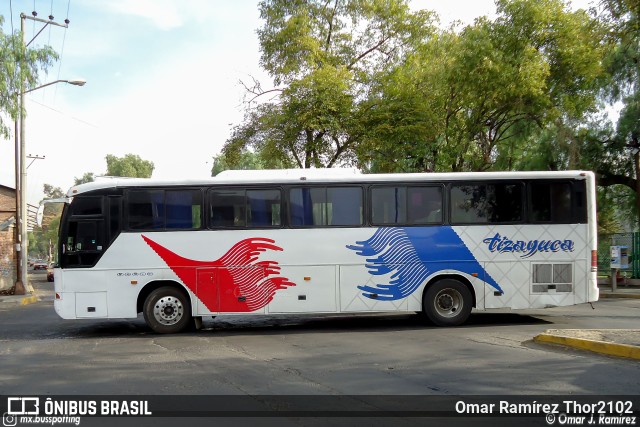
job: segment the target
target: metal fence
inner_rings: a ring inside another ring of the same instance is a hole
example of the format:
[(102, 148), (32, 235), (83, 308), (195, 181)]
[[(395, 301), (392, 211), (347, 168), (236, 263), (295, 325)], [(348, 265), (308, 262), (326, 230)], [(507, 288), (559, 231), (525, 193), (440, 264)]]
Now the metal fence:
[(620, 271), (623, 276), (636, 279), (640, 278), (640, 232), (634, 232), (632, 233), (622, 233), (598, 235), (598, 267), (599, 275), (610, 275), (611, 270), (610, 263), (610, 250), (611, 246), (624, 246), (628, 247), (629, 259), (629, 269)]

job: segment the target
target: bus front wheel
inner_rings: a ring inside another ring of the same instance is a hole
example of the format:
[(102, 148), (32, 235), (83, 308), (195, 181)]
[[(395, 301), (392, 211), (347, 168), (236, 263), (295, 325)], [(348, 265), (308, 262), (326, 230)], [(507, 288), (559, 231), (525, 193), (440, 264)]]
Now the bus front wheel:
[(469, 317), (472, 307), (472, 295), (468, 287), (456, 279), (441, 279), (429, 286), (423, 296), (423, 311), (430, 321), (439, 326), (457, 326), (465, 322)]
[(177, 333), (185, 329), (192, 322), (191, 309), (191, 305), (187, 294), (176, 288), (166, 286), (157, 289), (150, 293), (145, 302), (143, 311), (145, 320), (148, 326), (156, 333)]

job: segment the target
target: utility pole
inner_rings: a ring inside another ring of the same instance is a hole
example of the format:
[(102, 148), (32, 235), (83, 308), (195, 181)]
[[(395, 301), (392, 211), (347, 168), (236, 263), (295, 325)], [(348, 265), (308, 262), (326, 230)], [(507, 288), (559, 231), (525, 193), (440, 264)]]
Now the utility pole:
[[(19, 126), (18, 118), (14, 121), (15, 157), (15, 210), (14, 237), (14, 258), (16, 265), (16, 281), (14, 293), (18, 295), (25, 295), (25, 288), (23, 284), (22, 270), (21, 245), (21, 206), (21, 202), (20, 167), (20, 149)], [(19, 115), (23, 115), (20, 111)]]
[[(27, 199), (25, 135), (25, 109), (24, 94), (32, 90), (26, 90), (26, 83), (23, 77), (20, 82), (19, 104), (19, 130), (16, 131), (16, 226), (19, 231), (19, 238), (16, 245), (16, 250), (20, 252), (16, 265), (19, 270), (16, 275), (17, 279), (15, 293), (18, 294), (33, 293), (33, 290), (28, 280), (28, 235), (27, 212)], [(37, 18), (37, 14), (34, 10), (31, 17), (21, 13), (21, 34), (22, 38), (21, 49), (21, 58), (24, 60), (27, 48), (35, 39), (48, 25), (52, 25), (67, 28), (69, 23), (68, 18), (63, 25), (53, 21), (53, 16), (49, 16), (49, 20)], [(43, 23), (45, 24), (28, 44), (26, 41), (25, 23), (27, 19)], [(25, 65), (23, 61), (20, 65), (20, 71), (23, 72)], [(18, 149), (17, 134), (19, 134), (19, 154)], [(18, 181), (18, 168), (20, 172)]]

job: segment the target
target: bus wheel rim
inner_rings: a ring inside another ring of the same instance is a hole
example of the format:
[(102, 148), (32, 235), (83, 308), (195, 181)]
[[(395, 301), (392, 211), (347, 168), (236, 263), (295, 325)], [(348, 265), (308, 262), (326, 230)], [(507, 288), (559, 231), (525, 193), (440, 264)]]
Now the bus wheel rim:
[(184, 314), (184, 308), (182, 303), (178, 298), (171, 296), (166, 296), (159, 299), (155, 304), (153, 312), (155, 319), (160, 323), (166, 325), (173, 325), (179, 322), (182, 318)]
[(450, 318), (455, 317), (459, 314), (463, 307), (463, 296), (458, 290), (450, 288), (439, 290), (434, 299), (434, 307), (437, 314), (443, 317)]

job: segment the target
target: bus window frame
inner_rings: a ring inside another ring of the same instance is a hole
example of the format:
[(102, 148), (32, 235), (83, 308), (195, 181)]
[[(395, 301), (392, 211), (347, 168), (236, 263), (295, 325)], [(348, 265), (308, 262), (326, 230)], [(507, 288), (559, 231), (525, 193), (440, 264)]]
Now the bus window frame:
[[(536, 180), (530, 180), (526, 181), (527, 195), (526, 193), (527, 203), (527, 223), (530, 224), (542, 225), (557, 224), (584, 224), (588, 223), (587, 193), (586, 182), (585, 180), (573, 179), (540, 179)], [(570, 190), (570, 217), (569, 221), (556, 221), (552, 220), (546, 221), (533, 220), (533, 201), (531, 188), (533, 184), (541, 184), (539, 183), (550, 184), (569, 184)], [(578, 182), (582, 183), (584, 192), (584, 197), (583, 201), (584, 205), (584, 213), (583, 214), (584, 218), (580, 220), (577, 210), (577, 196), (576, 185)]]
[[(260, 186), (252, 185), (248, 186), (238, 185), (214, 185), (206, 187), (205, 196), (206, 213), (205, 217), (206, 223), (205, 227), (209, 230), (275, 230), (285, 228), (285, 218), (284, 209), (286, 209), (285, 198), (286, 193), (284, 187), (280, 185), (272, 186)], [(211, 219), (211, 208), (212, 206), (211, 193), (217, 190), (223, 190), (236, 191), (240, 190), (244, 191), (245, 225), (241, 226), (223, 226), (213, 225)], [(247, 218), (248, 214), (247, 191), (271, 191), (280, 191), (280, 225), (251, 226), (247, 225)]]
[[(337, 183), (314, 183), (292, 184), (285, 187), (286, 205), (286, 212), (287, 228), (299, 230), (300, 229), (323, 229), (346, 228), (364, 228), (370, 226), (367, 208), (369, 203), (367, 197), (368, 193), (366, 183)], [(329, 188), (359, 188), (361, 196), (361, 220), (359, 225), (333, 225), (329, 224), (323, 225), (293, 225), (291, 214), (291, 201), (290, 194), (291, 190), (299, 188), (323, 188), (326, 190)]]
[[(473, 180), (468, 180), (452, 181), (447, 184), (447, 211), (448, 209), (447, 223), (453, 226), (481, 226), (504, 225), (512, 225), (529, 224), (528, 217), (528, 195), (528, 186), (526, 181), (522, 180), (513, 180), (509, 179), (499, 180), (485, 180), (481, 181)], [(453, 198), (451, 194), (453, 186), (493, 185), (498, 184), (510, 185), (515, 184), (520, 185), (521, 189), (521, 219), (516, 221), (482, 222), (457, 222), (452, 220), (453, 210)]]
[[(448, 219), (448, 193), (446, 183), (442, 182), (425, 183), (405, 182), (399, 182), (391, 184), (373, 184), (369, 185), (367, 190), (368, 200), (367, 205), (368, 225), (374, 227), (422, 227), (441, 226), (447, 223)], [(440, 188), (441, 202), (441, 218), (439, 222), (417, 223), (412, 223), (408, 221), (409, 205), (409, 198), (405, 202), (405, 210), (407, 214), (407, 221), (404, 222), (390, 223), (385, 224), (373, 222), (373, 196), (372, 191), (377, 188), (391, 188), (393, 187), (404, 187), (408, 190), (410, 188)]]
[[(177, 186), (173, 187), (169, 186), (157, 187), (129, 187), (124, 189), (121, 205), (121, 216), (123, 223), (121, 226), (121, 232), (133, 233), (142, 232), (148, 232), (199, 231), (205, 229), (204, 214), (206, 207), (205, 192), (203, 187), (185, 186)], [(200, 228), (166, 228), (166, 191), (186, 191), (199, 191), (201, 197)], [(162, 191), (163, 195), (163, 228), (130, 228), (130, 220), (129, 199), (130, 193), (138, 191)]]
[[(93, 268), (110, 246), (109, 236), (106, 229), (109, 217), (109, 213), (106, 207), (108, 195), (97, 193), (84, 196), (75, 196), (74, 200), (81, 198), (99, 198), (101, 206), (101, 213), (97, 214), (81, 215), (73, 214), (73, 201), (64, 207), (61, 217), (61, 225), (59, 230), (58, 255), (59, 264), (64, 268)], [(95, 223), (98, 228), (99, 238), (102, 242), (101, 249), (88, 250), (84, 249), (76, 250), (69, 250), (68, 243), (70, 225), (73, 223)], [(76, 261), (82, 261), (82, 254), (93, 254), (97, 255), (92, 264), (72, 263), (68, 262), (73, 256)]]

